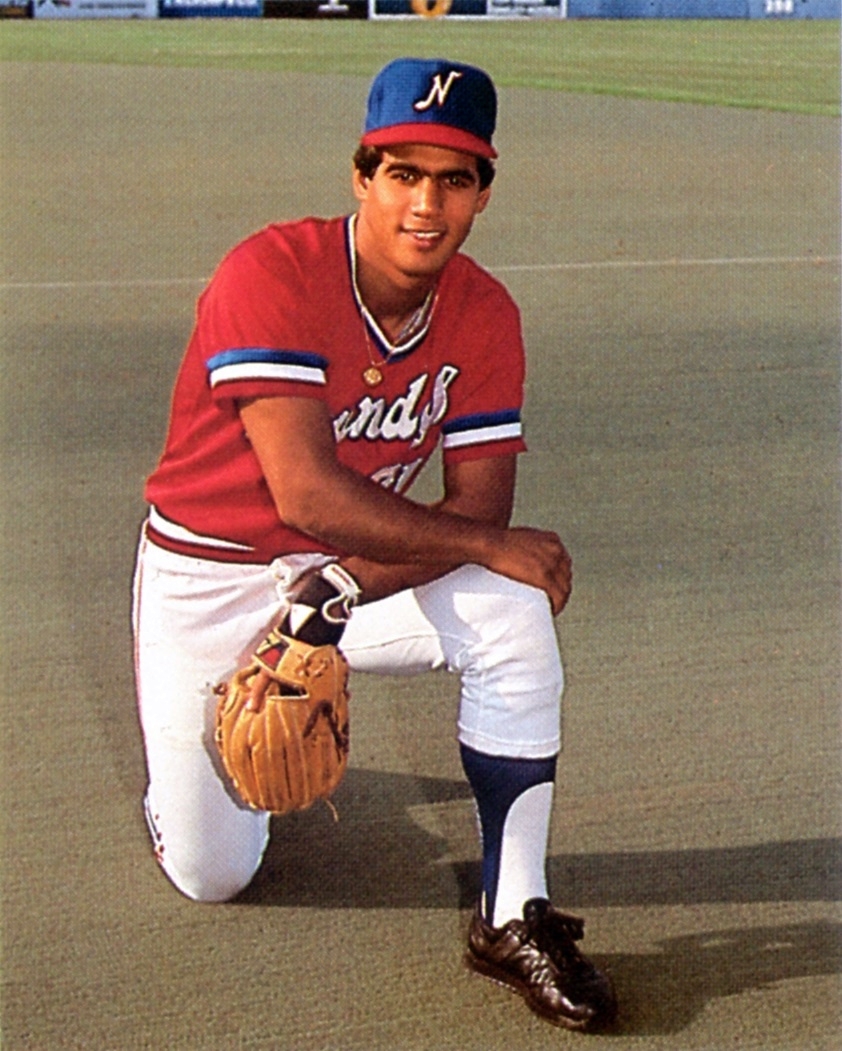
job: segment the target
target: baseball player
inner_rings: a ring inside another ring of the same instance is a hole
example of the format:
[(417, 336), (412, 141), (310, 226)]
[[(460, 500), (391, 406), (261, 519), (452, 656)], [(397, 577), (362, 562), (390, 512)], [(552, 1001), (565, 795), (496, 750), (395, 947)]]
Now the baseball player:
[[(521, 419), (525, 362), (518, 310), (503, 287), (459, 250), (489, 201), (494, 171), (495, 88), (485, 71), (456, 62), (402, 58), (387, 65), (373, 81), (352, 177), (357, 206), (353, 215), (269, 225), (226, 255), (199, 300), (196, 321), (175, 385), (165, 449), (145, 488), (150, 510), (141, 535), (134, 586), (134, 628), (138, 700), (148, 771), (145, 811), (159, 863), (176, 888), (197, 902), (227, 901), (248, 885), (261, 864), (269, 833), (269, 814), (244, 805), (229, 783), (213, 746), (216, 686), (242, 664), (280, 618), (287, 634), (314, 644), (339, 644), (352, 671), (401, 675), (445, 667), (461, 678), (457, 733), (465, 774), (475, 796), (482, 842), (482, 883), (469, 931), (467, 961), (472, 969), (519, 991), (533, 1010), (555, 1024), (581, 1030), (612, 1021), (616, 1008), (611, 983), (578, 950), (584, 924), (549, 904), (545, 861), (559, 739), (562, 674), (554, 623), (571, 593), (571, 561), (555, 533), (511, 525), (517, 457), (525, 451)], [(437, 447), (441, 447), (443, 496), (431, 506), (411, 499), (411, 484)]]

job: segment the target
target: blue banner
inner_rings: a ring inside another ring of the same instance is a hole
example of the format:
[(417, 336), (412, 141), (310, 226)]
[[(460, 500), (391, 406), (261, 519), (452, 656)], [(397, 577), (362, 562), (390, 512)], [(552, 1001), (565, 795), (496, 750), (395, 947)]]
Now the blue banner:
[(263, 0), (160, 0), (159, 11), (161, 17), (263, 17)]
[(567, 0), (567, 17), (575, 18), (630, 19), (634, 18), (723, 19), (731, 18), (778, 19), (838, 19), (842, 13), (842, 0)]

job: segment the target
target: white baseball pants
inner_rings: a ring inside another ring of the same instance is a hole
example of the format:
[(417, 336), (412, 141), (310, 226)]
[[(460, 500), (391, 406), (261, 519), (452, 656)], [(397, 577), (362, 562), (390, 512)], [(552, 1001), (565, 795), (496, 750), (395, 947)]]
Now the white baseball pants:
[[(289, 556), (266, 566), (218, 563), (171, 553), (143, 538), (140, 543), (135, 576), (133, 618), (137, 691), (149, 781), (145, 806), (158, 860), (171, 881), (188, 897), (203, 901), (227, 901), (247, 886), (259, 867), (269, 838), (269, 814), (250, 810), (237, 799), (222, 773), (213, 737), (217, 697), (213, 690), (247, 660), (268, 629), (276, 623), (290, 587), (303, 571), (326, 560), (320, 556)], [(560, 746), (560, 702), (563, 678), (552, 614), (545, 594), (470, 564), (430, 584), (356, 608), (340, 644), (352, 670), (386, 674), (413, 674), (444, 668), (462, 676), (457, 725), (458, 740), (478, 752), (515, 758), (541, 758), (556, 754)]]

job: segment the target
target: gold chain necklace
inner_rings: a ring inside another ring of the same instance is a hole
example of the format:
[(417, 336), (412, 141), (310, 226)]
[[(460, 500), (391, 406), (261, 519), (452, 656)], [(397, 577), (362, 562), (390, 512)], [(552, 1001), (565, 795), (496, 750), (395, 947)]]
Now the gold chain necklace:
[(367, 350), (370, 362), (370, 366), (363, 370), (362, 377), (367, 386), (372, 387), (378, 386), (383, 381), (383, 373), (380, 367), (376, 363), (373, 354), (373, 350), (368, 332), (368, 327), (365, 318), (363, 317), (363, 327)]
[[(393, 343), (385, 338), (373, 316), (365, 305), (357, 283), (355, 236), (356, 214), (350, 219), (351, 245), (351, 275), (354, 294), (360, 314), (369, 361), (369, 365), (362, 371), (362, 377), (367, 386), (376, 388), (383, 380), (382, 364), (388, 364), (394, 354), (400, 352), (404, 353), (412, 348), (413, 341), (423, 339), (431, 322), (438, 296), (436, 288), (431, 289), (420, 306), (415, 310), (404, 325)], [(388, 347), (382, 363), (376, 361), (369, 333), (369, 326), (375, 332), (380, 345)]]
[[(384, 364), (388, 364), (394, 354), (400, 351), (405, 351), (415, 337), (426, 332), (436, 305), (437, 295), (436, 290), (431, 290), (420, 307), (416, 309), (401, 330), (395, 342), (386, 353)], [(367, 309), (362, 305), (361, 317), (370, 365), (364, 369), (362, 376), (365, 383), (372, 388), (383, 382), (383, 370), (375, 359), (369, 332), (369, 323), (373, 320)]]

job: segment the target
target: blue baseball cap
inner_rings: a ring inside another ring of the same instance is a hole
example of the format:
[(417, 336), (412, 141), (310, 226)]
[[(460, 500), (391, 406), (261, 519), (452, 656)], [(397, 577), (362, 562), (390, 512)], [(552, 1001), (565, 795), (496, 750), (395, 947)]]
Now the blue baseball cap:
[(480, 68), (441, 59), (400, 58), (388, 63), (377, 75), (371, 85), (361, 145), (384, 146), (412, 143), (439, 146), (491, 159), (498, 157), (492, 143), (497, 111), (496, 91), (490, 77)]

